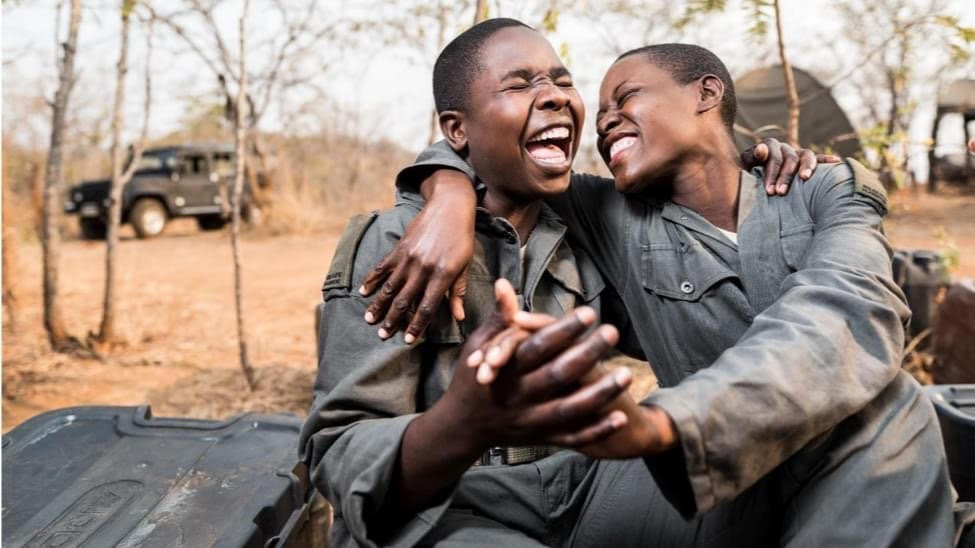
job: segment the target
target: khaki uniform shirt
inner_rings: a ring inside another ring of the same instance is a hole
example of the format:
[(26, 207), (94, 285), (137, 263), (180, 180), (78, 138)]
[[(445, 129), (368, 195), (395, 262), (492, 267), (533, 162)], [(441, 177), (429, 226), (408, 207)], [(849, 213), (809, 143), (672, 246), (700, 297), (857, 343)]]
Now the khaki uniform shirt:
[(529, 532), (546, 544), (561, 543), (559, 538), (545, 536), (572, 529), (557, 524), (571, 517), (583, 498), (572, 494), (589, 473), (593, 461), (577, 453), (565, 450), (530, 464), (510, 466), (479, 466), (467, 472), (450, 495), (398, 524), (381, 514), (396, 465), (401, 439), (409, 423), (441, 397), (450, 383), (461, 342), (495, 309), (493, 282), (503, 276), (512, 282), (525, 309), (559, 315), (586, 304), (599, 310), (599, 295), (605, 285), (589, 258), (571, 248), (567, 240), (565, 224), (547, 206), (527, 241), (522, 262), (518, 235), (508, 221), (477, 211), (475, 251), (465, 303), (466, 319), (457, 324), (443, 305), (420, 342), (407, 346), (400, 335), (383, 342), (376, 335), (377, 328), (362, 320), (370, 299), (360, 296), (357, 289), (373, 266), (391, 250), (419, 209), (415, 204), (400, 203), (391, 211), (354, 218), (340, 241), (323, 288), (325, 305), (319, 332), (321, 354), (313, 407), (301, 433), (302, 458), (309, 466), (313, 482), (334, 506), (336, 521), (333, 527), (333, 545), (414, 545), (434, 526), (449, 507), (493, 517), (516, 530)]
[[(661, 385), (644, 403), (662, 407), (677, 425), (680, 453), (647, 460), (666, 498), (687, 517), (731, 500), (800, 450), (870, 403), (899, 375), (909, 310), (891, 275), (891, 248), (880, 226), (887, 209), (886, 194), (872, 174), (851, 159), (846, 163), (820, 166), (809, 181), (795, 183), (787, 197), (768, 197), (761, 186), (762, 171), (741, 172), (738, 245), (698, 214), (675, 203), (619, 194), (608, 179), (574, 173), (569, 191), (548, 203), (567, 223), (571, 233), (622, 298), (628, 318), (615, 318), (604, 311), (604, 321), (617, 323), (648, 359)], [(452, 167), (475, 179), (473, 169), (441, 142), (427, 149), (413, 166), (401, 173), (397, 185), (403, 198), (418, 199), (414, 186), (434, 167)]]

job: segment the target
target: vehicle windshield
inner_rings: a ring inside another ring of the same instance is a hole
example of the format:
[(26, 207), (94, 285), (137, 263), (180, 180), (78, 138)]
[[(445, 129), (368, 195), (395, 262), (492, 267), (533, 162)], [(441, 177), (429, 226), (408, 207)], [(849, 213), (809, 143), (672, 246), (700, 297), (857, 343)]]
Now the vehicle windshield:
[(162, 152), (147, 151), (140, 158), (136, 168), (136, 173), (155, 172), (163, 171), (166, 166), (165, 162), (168, 155)]

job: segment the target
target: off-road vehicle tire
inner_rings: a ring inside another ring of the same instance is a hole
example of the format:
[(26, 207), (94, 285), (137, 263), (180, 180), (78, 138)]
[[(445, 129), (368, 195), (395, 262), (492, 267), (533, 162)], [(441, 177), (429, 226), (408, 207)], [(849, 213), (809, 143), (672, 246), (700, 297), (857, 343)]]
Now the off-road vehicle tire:
[(165, 226), (168, 219), (168, 214), (162, 203), (155, 199), (151, 198), (142, 198), (136, 202), (129, 214), (128, 219), (136, 234), (141, 239), (150, 238), (161, 234)]
[(104, 240), (107, 234), (107, 226), (101, 219), (93, 218), (79, 218), (79, 225), (81, 233), (83, 239), (90, 240)]
[(263, 221), (263, 210), (258, 206), (252, 203), (249, 203), (242, 208), (241, 213), (241, 217), (244, 222), (251, 226), (260, 226)]
[(208, 231), (221, 230), (228, 222), (219, 214), (214, 214), (212, 215), (203, 215), (196, 217), (196, 219), (198, 226), (201, 230)]

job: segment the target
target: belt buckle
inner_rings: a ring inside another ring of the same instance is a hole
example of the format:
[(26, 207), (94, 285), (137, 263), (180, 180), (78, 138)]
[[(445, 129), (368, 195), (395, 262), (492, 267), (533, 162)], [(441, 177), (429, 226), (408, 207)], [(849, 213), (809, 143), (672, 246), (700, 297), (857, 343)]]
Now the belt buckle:
[(491, 447), (481, 456), (480, 465), (504, 465), (508, 464), (508, 456), (506, 447), (494, 446), (496, 447)]

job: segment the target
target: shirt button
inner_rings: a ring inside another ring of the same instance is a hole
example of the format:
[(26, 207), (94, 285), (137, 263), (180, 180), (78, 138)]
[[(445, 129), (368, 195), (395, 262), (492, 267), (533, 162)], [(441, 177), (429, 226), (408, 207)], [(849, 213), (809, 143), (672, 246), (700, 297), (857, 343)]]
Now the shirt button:
[(681, 291), (686, 294), (690, 294), (694, 292), (694, 285), (686, 280), (681, 283), (680, 288)]

